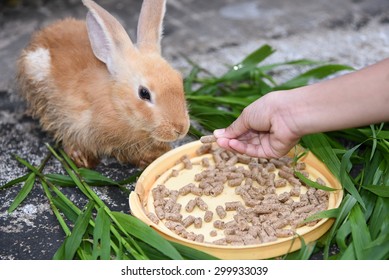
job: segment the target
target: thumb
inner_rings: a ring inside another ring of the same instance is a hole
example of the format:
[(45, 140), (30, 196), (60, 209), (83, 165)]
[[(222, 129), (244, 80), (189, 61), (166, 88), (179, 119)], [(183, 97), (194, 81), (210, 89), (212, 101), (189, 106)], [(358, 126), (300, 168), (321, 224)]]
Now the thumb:
[(214, 131), (214, 136), (217, 138), (226, 138), (231, 139), (236, 138), (243, 134), (249, 130), (248, 126), (244, 120), (244, 114), (242, 113), (231, 125), (224, 129), (219, 129)]

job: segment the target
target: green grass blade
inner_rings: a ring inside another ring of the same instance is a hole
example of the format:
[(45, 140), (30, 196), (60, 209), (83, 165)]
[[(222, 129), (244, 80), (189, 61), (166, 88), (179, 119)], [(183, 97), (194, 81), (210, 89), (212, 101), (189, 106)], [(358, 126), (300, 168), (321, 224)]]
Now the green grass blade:
[(138, 219), (130, 215), (117, 212), (112, 212), (112, 214), (115, 218), (120, 224), (124, 230), (132, 235), (137, 238), (147, 243), (151, 246), (155, 248), (164, 254), (169, 258), (178, 260), (183, 258), (179, 253), (168, 241), (163, 238), (155, 231)]
[(9, 212), (7, 213), (12, 213), (25, 199), (31, 191), (34, 185), (36, 176), (35, 173), (30, 173), (22, 188), (19, 192), (10, 206), (7, 211)]
[(376, 201), (375, 207), (370, 217), (369, 224), (369, 228), (372, 238), (372, 239), (376, 239), (379, 235), (382, 227), (384, 224), (385, 218), (389, 216), (389, 199), (387, 198), (378, 197)]
[(361, 260), (367, 259), (365, 247), (369, 245), (371, 241), (370, 233), (366, 224), (365, 218), (363, 213), (358, 203), (352, 209), (349, 217), (351, 228), (351, 232), (353, 239), (353, 245), (356, 257)]
[(75, 182), (68, 176), (67, 175), (57, 174), (45, 174), (45, 177), (52, 183), (58, 186), (65, 187), (72, 187), (76, 186)]
[(118, 183), (103, 175), (96, 171), (84, 168), (79, 168), (78, 171), (79, 173), (89, 185), (96, 186), (100, 186), (119, 185)]
[(264, 45), (250, 54), (243, 60), (239, 63), (233, 66), (226, 74), (221, 77), (221, 80), (226, 80), (230, 81), (235, 79), (239, 79), (243, 75), (254, 69), (258, 64), (275, 52), (273, 48), (268, 45)]
[(346, 250), (348, 246), (347, 243), (347, 239), (350, 234), (351, 234), (351, 228), (350, 221), (347, 221), (340, 226), (336, 235), (336, 240), (338, 248), (342, 251), (344, 251)]
[(22, 176), (12, 180), (1, 186), (0, 185), (0, 190), (3, 189), (14, 186), (15, 185), (26, 181), (30, 175), (32, 173), (28, 173)]
[(304, 223), (307, 223), (318, 219), (331, 218), (337, 218), (340, 212), (339, 208), (334, 208), (336, 209), (330, 209), (319, 212), (310, 216), (304, 220)]
[(217, 260), (218, 258), (201, 251), (188, 247), (178, 243), (172, 242), (170, 242), (185, 259), (190, 260)]
[(351, 195), (347, 194), (343, 200), (339, 208), (339, 213), (336, 220), (335, 221), (328, 234), (326, 237), (327, 241), (324, 250), (324, 257), (326, 260), (329, 256), (329, 251), (331, 243), (331, 242), (335, 236), (336, 232), (341, 225), (349, 214), (351, 210), (357, 202), (357, 200), (353, 197)]
[(329, 187), (324, 186), (307, 178), (301, 173), (297, 171), (295, 171), (294, 174), (306, 185), (313, 188), (319, 189), (330, 192), (335, 191), (336, 191), (336, 189)]
[(103, 208), (99, 208), (97, 214), (95, 221), (95, 226), (93, 234), (93, 247), (92, 258), (95, 259), (110, 260), (110, 225), (111, 225), (109, 217)]
[[(341, 176), (340, 171), (341, 164), (338, 158), (335, 153), (332, 149), (326, 136), (321, 133), (316, 134), (308, 135), (302, 138), (302, 141), (306, 147), (307, 147), (328, 167), (332, 174), (334, 174), (338, 179)], [(362, 199), (354, 184), (349, 176), (343, 176), (343, 181), (342, 185), (344, 189), (346, 189), (365, 209), (365, 204)]]
[(371, 185), (369, 186), (361, 186), (365, 189), (375, 194), (380, 197), (382, 197), (389, 198), (389, 186), (377, 185)]
[(69, 260), (73, 259), (82, 241), (82, 239), (86, 231), (89, 224), (89, 220), (91, 219), (93, 207), (94, 207), (94, 202), (90, 201), (87, 205), (85, 210), (77, 219), (72, 231), (71, 235), (66, 238), (64, 242), (54, 256), (54, 259), (58, 260), (63, 259)]
[(341, 71), (349, 71), (353, 70), (353, 68), (345, 65), (333, 64), (328, 64), (330, 65), (325, 65), (317, 67), (306, 72), (276, 87), (274, 90), (289, 89), (290, 89), (303, 86), (309, 83), (310, 81), (318, 79), (322, 79)]

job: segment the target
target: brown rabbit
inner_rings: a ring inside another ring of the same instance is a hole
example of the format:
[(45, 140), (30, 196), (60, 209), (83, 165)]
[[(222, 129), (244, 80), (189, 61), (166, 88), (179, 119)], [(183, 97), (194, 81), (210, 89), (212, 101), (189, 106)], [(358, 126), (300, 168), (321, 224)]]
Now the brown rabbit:
[(162, 30), (162, 22), (165, 11), (165, 0), (143, 0), (137, 31), (137, 45), (135, 46), (120, 23), (108, 12), (91, 0), (82, 0), (89, 10), (85, 21), (70, 19), (61, 20), (36, 33), (29, 44), (23, 51), (18, 63), (18, 79), (21, 93), (28, 103), (31, 114), (39, 119), (43, 129), (53, 134), (56, 141), (61, 142), (67, 154), (81, 167), (94, 168), (103, 156), (113, 156), (122, 163), (128, 162), (143, 167), (170, 149), (169, 143), (185, 136), (189, 127), (189, 120), (181, 75), (168, 64), (161, 56), (160, 42)]

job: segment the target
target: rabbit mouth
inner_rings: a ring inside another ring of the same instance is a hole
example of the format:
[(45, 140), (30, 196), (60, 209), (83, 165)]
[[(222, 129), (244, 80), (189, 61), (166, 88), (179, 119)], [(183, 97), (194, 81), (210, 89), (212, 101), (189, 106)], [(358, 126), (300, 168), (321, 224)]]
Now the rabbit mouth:
[(185, 125), (162, 125), (152, 131), (152, 137), (157, 140), (163, 142), (170, 142), (175, 141), (184, 137), (187, 133), (189, 128)]

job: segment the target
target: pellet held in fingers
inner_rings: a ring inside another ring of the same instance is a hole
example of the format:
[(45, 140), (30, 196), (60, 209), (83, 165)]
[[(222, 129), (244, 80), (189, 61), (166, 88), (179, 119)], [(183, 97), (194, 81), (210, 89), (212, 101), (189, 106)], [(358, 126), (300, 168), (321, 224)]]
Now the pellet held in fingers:
[(204, 144), (216, 142), (217, 138), (213, 135), (205, 135), (207, 136), (202, 136), (200, 139), (200, 141)]

